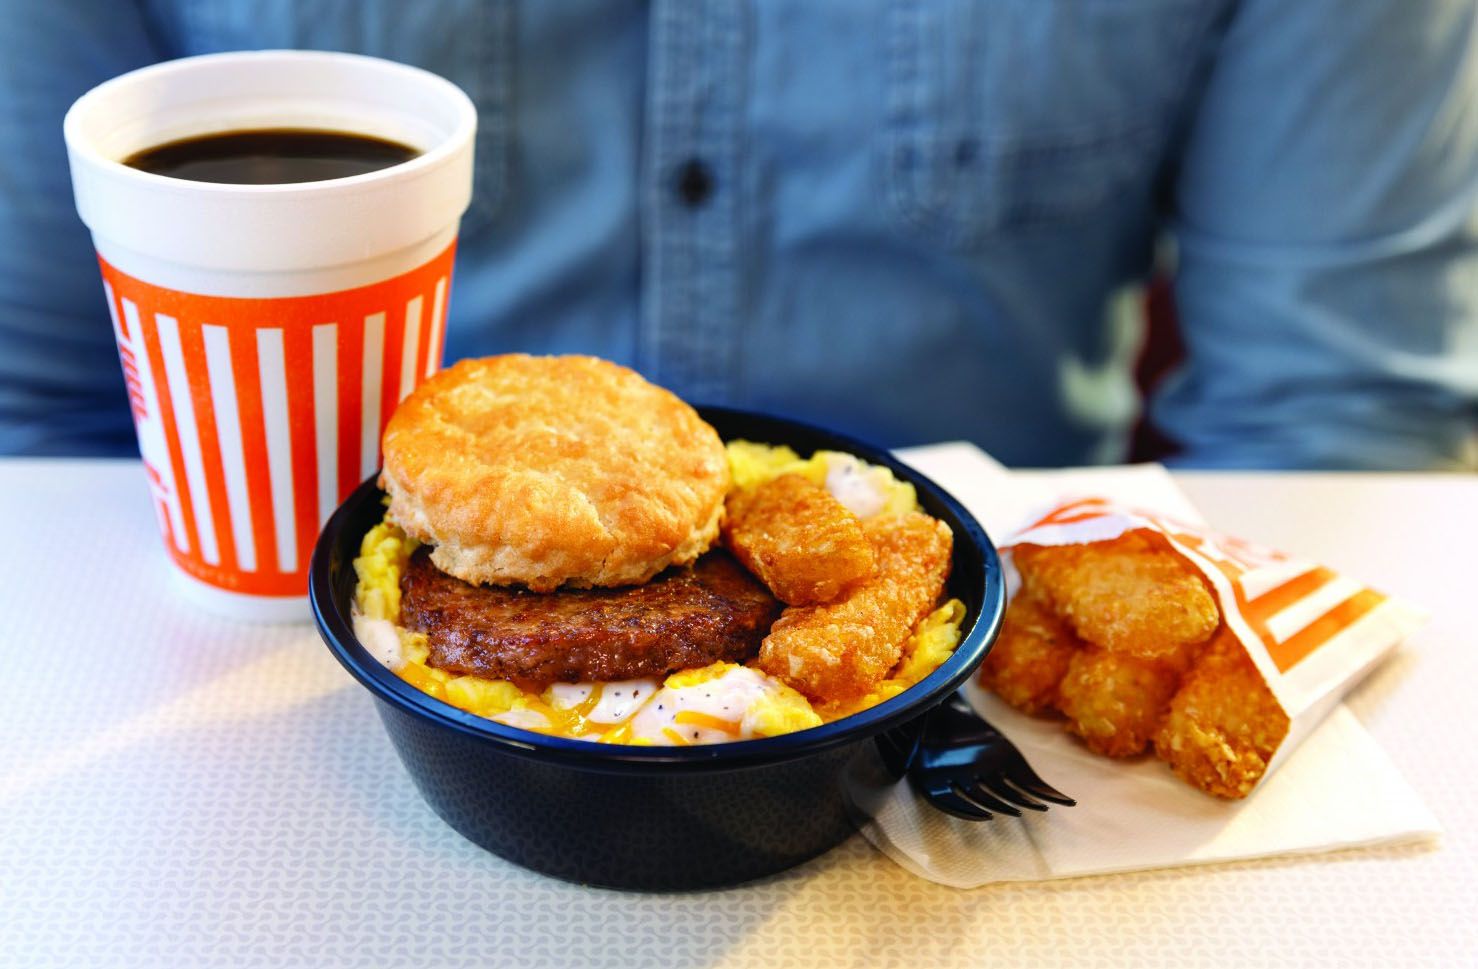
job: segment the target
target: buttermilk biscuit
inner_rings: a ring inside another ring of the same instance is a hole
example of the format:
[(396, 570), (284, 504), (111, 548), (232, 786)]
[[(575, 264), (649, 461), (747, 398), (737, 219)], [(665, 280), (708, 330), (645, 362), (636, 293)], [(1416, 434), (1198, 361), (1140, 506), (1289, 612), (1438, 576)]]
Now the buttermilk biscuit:
[(730, 478), (724, 447), (716, 432), (679, 398), (624, 367), (588, 356), (539, 357), (517, 354), (462, 361), (429, 379), (402, 402), (386, 428), (381, 484), (390, 493), (389, 516), (411, 536), (434, 546), (432, 562), (445, 572), (470, 583), (521, 584), (538, 593), (560, 588), (641, 584), (666, 567), (690, 563), (707, 550), (717, 534)]

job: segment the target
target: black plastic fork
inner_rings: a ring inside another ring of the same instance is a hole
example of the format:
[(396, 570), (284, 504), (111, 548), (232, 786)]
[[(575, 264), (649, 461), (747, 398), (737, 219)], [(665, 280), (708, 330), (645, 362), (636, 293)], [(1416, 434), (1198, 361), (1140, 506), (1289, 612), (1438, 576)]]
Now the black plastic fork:
[(1077, 802), (1051, 787), (1034, 772), (1018, 749), (1001, 733), (975, 713), (962, 695), (957, 692), (931, 713), (916, 749), (908, 759), (908, 775), (911, 785), (936, 808), (960, 819), (985, 821), (997, 814), (1021, 817), (1021, 809), (1047, 811), (1047, 803), (1073, 807)]

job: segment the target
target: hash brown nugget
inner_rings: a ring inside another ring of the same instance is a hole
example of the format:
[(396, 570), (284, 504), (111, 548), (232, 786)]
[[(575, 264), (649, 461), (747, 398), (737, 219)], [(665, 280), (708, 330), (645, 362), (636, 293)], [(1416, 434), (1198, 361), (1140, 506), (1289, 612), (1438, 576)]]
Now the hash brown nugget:
[(1032, 596), (1018, 592), (1008, 602), (999, 636), (981, 667), (980, 680), (984, 687), (993, 691), (1011, 706), (1030, 714), (1035, 714), (1055, 706), (1059, 684), (1068, 670), (1069, 663), (1082, 644), (1060, 620)]
[(1156, 753), (1185, 781), (1208, 793), (1227, 798), (1244, 798), (1264, 774), (1269, 762), (1289, 730), (1289, 720), (1235, 636), (1223, 630), (1206, 648), (1171, 701), (1169, 711), (1154, 740)]
[(758, 660), (760, 668), (811, 697), (833, 702), (864, 694), (887, 675), (900, 658), (902, 647), (916, 625), (933, 609), (944, 588), (951, 567), (952, 535), (946, 524), (920, 512), (881, 516), (862, 522), (876, 555), (875, 573), (828, 604), (788, 607), (762, 644)]
[(1146, 660), (1133, 655), (1090, 646), (1075, 653), (1058, 687), (1058, 708), (1067, 718), (1067, 729), (1081, 738), (1090, 750), (1109, 757), (1130, 757), (1143, 752), (1153, 739), (1179, 683), (1180, 673), (1171, 663)]
[(1150, 659), (1168, 658), (1187, 646), (1202, 643), (1215, 631), (1221, 619), (1218, 607), (1199, 572), (1175, 552), (1163, 538), (1133, 530), (1111, 540), (1086, 544), (1051, 546), (1018, 545), (1012, 552), (1025, 589), (1051, 606), (1083, 640), (1106, 649)]
[(873, 574), (875, 553), (859, 519), (824, 488), (798, 474), (788, 473), (756, 486), (735, 491), (727, 500), (727, 518), (721, 531), (725, 542), (738, 559), (768, 587), (777, 598), (790, 605), (808, 605), (831, 601), (846, 588)]

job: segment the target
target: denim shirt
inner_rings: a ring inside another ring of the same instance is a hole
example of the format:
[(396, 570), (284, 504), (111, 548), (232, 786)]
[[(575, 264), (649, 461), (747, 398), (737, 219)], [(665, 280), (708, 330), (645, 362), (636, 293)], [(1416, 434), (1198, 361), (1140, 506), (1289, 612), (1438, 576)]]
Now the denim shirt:
[(1173, 239), (1175, 292), (1188, 357), (1151, 403), (1157, 423), (1185, 446), (1183, 460), (1198, 465), (1420, 467), (1462, 460), (1478, 422), (1478, 15), (1471, 0), (572, 0), (188, 0), (0, 2), (0, 452), (131, 451), (128, 411), (88, 239), (72, 208), (59, 122), (70, 100), (105, 78), (159, 59), (238, 48), (297, 47), (352, 50), (422, 65), (462, 85), (480, 109), (474, 202), (463, 223), (447, 333), (447, 358), (510, 351), (595, 353), (631, 365), (687, 398), (800, 415), (892, 446), (963, 437), (1010, 463), (1045, 465), (1116, 459), (1139, 406), (1129, 375), (1138, 336), (1115, 309)]

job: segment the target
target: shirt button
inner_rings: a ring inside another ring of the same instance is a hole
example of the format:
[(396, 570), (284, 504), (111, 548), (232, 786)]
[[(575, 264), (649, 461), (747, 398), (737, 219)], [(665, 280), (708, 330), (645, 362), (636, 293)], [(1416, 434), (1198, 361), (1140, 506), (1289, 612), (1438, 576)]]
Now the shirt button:
[(696, 208), (704, 204), (713, 194), (715, 187), (715, 180), (711, 170), (703, 161), (695, 158), (685, 162), (678, 169), (675, 184), (677, 195), (684, 205), (691, 208)]

